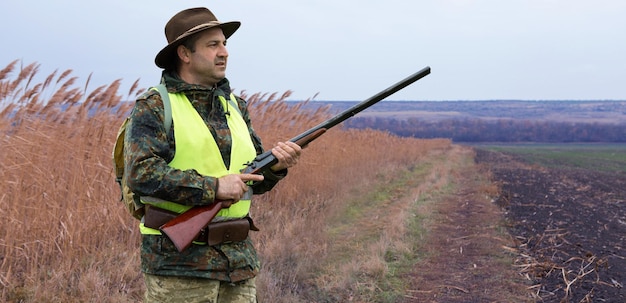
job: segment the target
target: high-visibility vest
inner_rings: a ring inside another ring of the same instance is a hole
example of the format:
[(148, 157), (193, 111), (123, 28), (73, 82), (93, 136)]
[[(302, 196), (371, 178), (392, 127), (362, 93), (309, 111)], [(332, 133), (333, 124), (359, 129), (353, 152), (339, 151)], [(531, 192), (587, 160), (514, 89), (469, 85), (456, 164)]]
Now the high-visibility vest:
[[(175, 94), (169, 93), (176, 146), (175, 156), (168, 165), (174, 168), (182, 170), (194, 169), (202, 175), (219, 178), (228, 174), (239, 174), (246, 164), (256, 156), (256, 151), (246, 123), (243, 118), (234, 95), (230, 94), (230, 100), (226, 100), (223, 96), (219, 96), (223, 108), (232, 108), (226, 116), (232, 139), (230, 167), (226, 167), (215, 139), (203, 120), (184, 94)], [(230, 206), (219, 211), (214, 221), (242, 218), (248, 214), (251, 205), (250, 194), (245, 198)], [(191, 206), (170, 202), (162, 202), (151, 205), (181, 214), (192, 207)], [(162, 234), (159, 230), (146, 227), (140, 222), (140, 230), (142, 234)]]

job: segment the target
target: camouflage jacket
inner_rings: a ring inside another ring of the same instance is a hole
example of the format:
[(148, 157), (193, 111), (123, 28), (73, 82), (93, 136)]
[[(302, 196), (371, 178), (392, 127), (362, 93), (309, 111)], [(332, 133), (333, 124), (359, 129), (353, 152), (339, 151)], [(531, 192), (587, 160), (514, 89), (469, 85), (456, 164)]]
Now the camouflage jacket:
[[(125, 161), (126, 181), (132, 191), (141, 196), (152, 196), (187, 205), (205, 205), (214, 203), (217, 182), (215, 177), (201, 175), (194, 170), (179, 170), (168, 166), (175, 153), (174, 124), (168, 135), (165, 130), (162, 98), (156, 90), (149, 90), (138, 98), (132, 112), (125, 139)], [(141, 255), (142, 271), (151, 274), (200, 277), (235, 282), (255, 276), (259, 268), (259, 262), (250, 238), (242, 242), (215, 246), (193, 245), (182, 253), (178, 253), (169, 239), (163, 236), (145, 235), (142, 238)], [(219, 94), (228, 98), (231, 92), (228, 81), (224, 79), (212, 88), (188, 84), (175, 75), (164, 71), (163, 78), (169, 93), (184, 93), (206, 123), (216, 141), (225, 164), (229, 167), (232, 142), (224, 111), (218, 98)], [(266, 172), (264, 181), (257, 184), (253, 187), (254, 194), (261, 194), (273, 188), (275, 184), (287, 174), (286, 170), (274, 174)], [(237, 97), (239, 108), (247, 124), (257, 152), (264, 152), (261, 142), (251, 126), (246, 101)]]

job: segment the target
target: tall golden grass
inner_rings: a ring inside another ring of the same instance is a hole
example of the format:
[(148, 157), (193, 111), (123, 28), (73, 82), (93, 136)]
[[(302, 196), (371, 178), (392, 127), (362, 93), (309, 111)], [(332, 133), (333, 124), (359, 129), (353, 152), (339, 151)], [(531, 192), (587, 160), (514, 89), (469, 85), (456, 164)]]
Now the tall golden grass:
[[(0, 71), (0, 208), (0, 302), (141, 302), (143, 283), (139, 268), (138, 241), (140, 236), (135, 222), (121, 203), (118, 185), (114, 181), (111, 154), (114, 140), (119, 126), (132, 106), (132, 102), (123, 102), (119, 92), (120, 80), (88, 92), (89, 79), (80, 87), (71, 70), (53, 72), (37, 84), (39, 65), (34, 63), (18, 68), (19, 61), (14, 61)], [(343, 130), (339, 128), (330, 131), (306, 148), (300, 164), (271, 192), (256, 198), (252, 212), (262, 231), (253, 235), (263, 264), (262, 273), (258, 280), (259, 296), (269, 302), (315, 301), (312, 294), (303, 294), (307, 285), (316, 284), (318, 289), (325, 289), (318, 274), (324, 267), (319, 260), (327, 260), (331, 239), (324, 227), (347, 199), (393, 175), (401, 168), (412, 167), (434, 149), (447, 148), (451, 143), (447, 140), (420, 140), (399, 138), (384, 132), (368, 130)], [(250, 102), (253, 123), (267, 148), (279, 141), (284, 141), (331, 116), (327, 109), (309, 111), (285, 103), (286, 94), (257, 94), (245, 96)], [(135, 83), (126, 95), (130, 100), (143, 91)]]

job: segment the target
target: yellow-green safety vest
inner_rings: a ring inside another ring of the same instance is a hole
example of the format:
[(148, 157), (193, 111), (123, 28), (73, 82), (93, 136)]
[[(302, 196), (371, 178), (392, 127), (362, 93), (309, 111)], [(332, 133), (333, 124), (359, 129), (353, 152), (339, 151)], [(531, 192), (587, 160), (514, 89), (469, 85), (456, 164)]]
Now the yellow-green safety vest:
[[(232, 106), (235, 110), (230, 111), (226, 116), (232, 139), (230, 170), (226, 168), (215, 139), (203, 120), (184, 94), (176, 94), (168, 93), (170, 98), (176, 148), (175, 156), (169, 164), (173, 168), (184, 170), (193, 169), (202, 175), (218, 178), (228, 174), (238, 174), (244, 168), (246, 163), (253, 159), (257, 154), (247, 126), (240, 112), (234, 95), (230, 93), (230, 101), (222, 96), (218, 96), (224, 109)], [(245, 198), (227, 208), (220, 210), (214, 220), (217, 221), (245, 217), (249, 212), (251, 202), (249, 194)], [(157, 204), (149, 203), (157, 207), (178, 213), (182, 213), (192, 207), (172, 202), (161, 202)], [(146, 227), (140, 222), (140, 233), (156, 235), (162, 234), (159, 230)]]

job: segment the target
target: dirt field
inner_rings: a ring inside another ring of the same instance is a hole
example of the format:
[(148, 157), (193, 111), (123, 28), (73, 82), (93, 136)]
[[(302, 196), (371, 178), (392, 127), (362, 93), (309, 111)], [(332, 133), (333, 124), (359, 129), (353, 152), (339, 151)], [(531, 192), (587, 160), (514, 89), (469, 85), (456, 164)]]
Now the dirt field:
[[(424, 258), (415, 267), (407, 278), (413, 283), (405, 295), (404, 303), (427, 303), (508, 302), (534, 302), (531, 293), (527, 290), (531, 283), (512, 266), (518, 253), (512, 253), (511, 248), (515, 246), (515, 242), (504, 227), (503, 220), (503, 210), (494, 202), (499, 190), (487, 179), (488, 173), (479, 165), (472, 164), (461, 167), (456, 176), (449, 195), (437, 196), (437, 200), (434, 204), (435, 209), (429, 212), (429, 230), (423, 246), (427, 251)], [(473, 161), (473, 155), (468, 161)]]
[(489, 167), (495, 180), (500, 184), (501, 196), (496, 202), (503, 209), (508, 229), (514, 238), (518, 257), (515, 266), (531, 281), (531, 288), (538, 302), (626, 302), (626, 249), (626, 173), (607, 173), (578, 169), (550, 169), (526, 164), (517, 156), (478, 150), (476, 161)]

